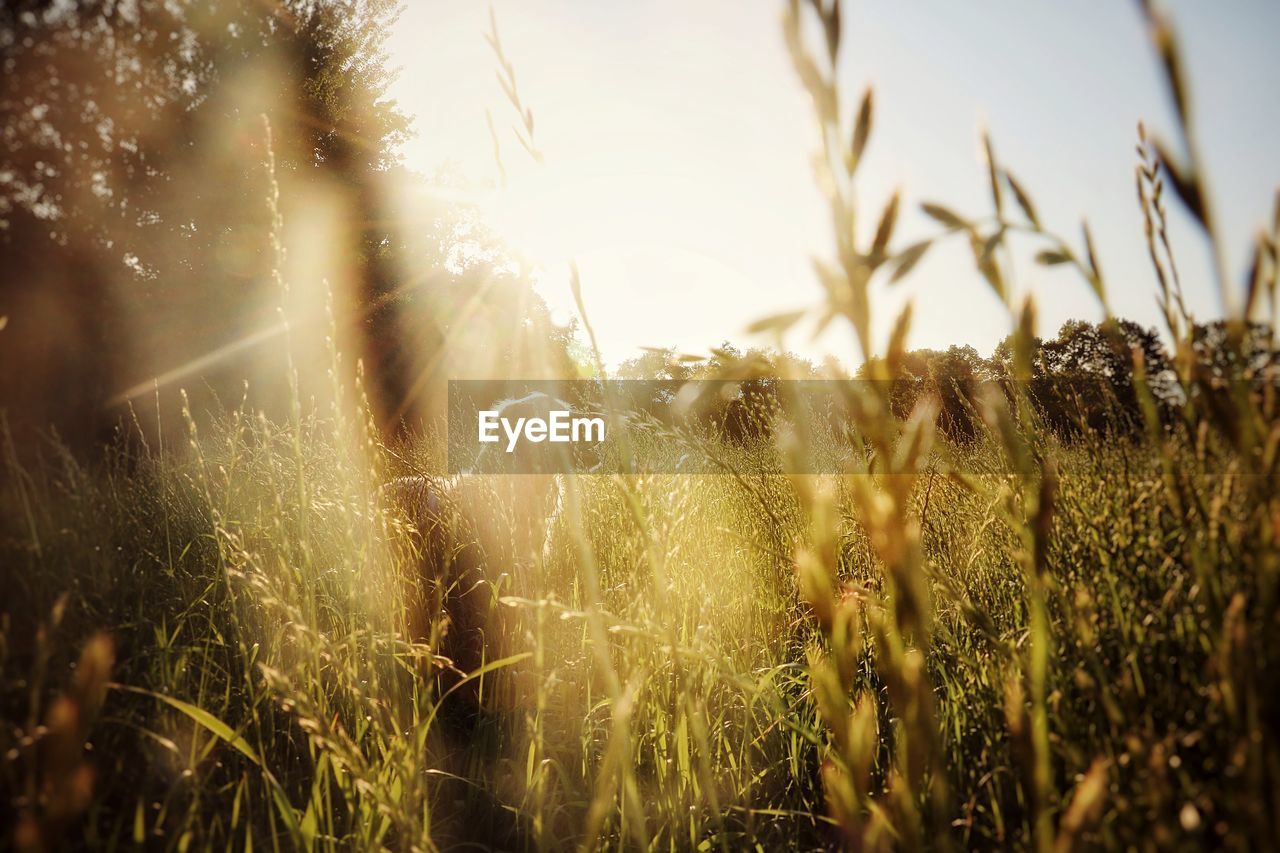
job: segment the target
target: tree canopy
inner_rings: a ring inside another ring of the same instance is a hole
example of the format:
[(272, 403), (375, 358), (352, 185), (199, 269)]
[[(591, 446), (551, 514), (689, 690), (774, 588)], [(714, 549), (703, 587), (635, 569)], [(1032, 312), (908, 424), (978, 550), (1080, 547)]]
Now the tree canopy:
[[(0, 315), (8, 318), (0, 343), (5, 361), (32, 366), (0, 377), (0, 396), (22, 428), (55, 425), (72, 446), (100, 439), (115, 423), (128, 393), (157, 378), (172, 403), (180, 385), (209, 405), (238, 402), (248, 377), (253, 405), (278, 412), (289, 383), (280, 354), (288, 344), (299, 372), (327, 376), (330, 326), (349, 372), (362, 359), (366, 390), (383, 427), (428, 414), (447, 367), (469, 362), (498, 370), (527, 371), (537, 350), (540, 372), (569, 373), (571, 330), (556, 326), (528, 282), (457, 203), (434, 203), (406, 218), (396, 195), (432, 183), (401, 165), (398, 148), (411, 132), (410, 120), (387, 94), (394, 76), (384, 42), (400, 11), (400, 0), (216, 0), (212, 2), (141, 0), (131, 4), (11, 3), (0, 8), (0, 63), (7, 81), (0, 91), (0, 267)], [(474, 360), (440, 355), (446, 344), (484, 349)], [(484, 245), (459, 263), (456, 244), (467, 240)], [(483, 341), (462, 331), (468, 321), (487, 333)]]

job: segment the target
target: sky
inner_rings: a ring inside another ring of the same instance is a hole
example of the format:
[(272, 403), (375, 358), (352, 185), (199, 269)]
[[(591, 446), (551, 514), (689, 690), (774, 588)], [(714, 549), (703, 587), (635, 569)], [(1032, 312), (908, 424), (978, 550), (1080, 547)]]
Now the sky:
[[(403, 149), (406, 166), (429, 175), (446, 166), (477, 188), (495, 185), (498, 173), (485, 111), (497, 126), (508, 183), (475, 195), (491, 225), (536, 271), (536, 286), (558, 317), (577, 316), (567, 279), (570, 259), (578, 263), (586, 308), (607, 362), (614, 365), (648, 345), (701, 353), (723, 341), (750, 345), (749, 322), (778, 311), (815, 306), (822, 296), (810, 258), (831, 255), (832, 229), (810, 165), (819, 143), (807, 98), (793, 73), (780, 30), (783, 3), (766, 0), (498, 0), (492, 7), (523, 98), (533, 112), (541, 166), (525, 155), (509, 130), (516, 120), (496, 78), (496, 62), (484, 38), (490, 11), (484, 3), (414, 0), (399, 20), (388, 45), (400, 74), (390, 93), (414, 119), (416, 135)], [(1173, 139), (1172, 112), (1135, 3), (1108, 1), (988, 0), (978, 5), (924, 1), (848, 3), (840, 82), (852, 100), (869, 84), (876, 97), (875, 129), (859, 176), (860, 219), (869, 231), (895, 188), (906, 202), (894, 244), (900, 247), (935, 230), (917, 207), (928, 199), (977, 216), (991, 212), (980, 135), (989, 130), (999, 159), (1029, 190), (1044, 221), (1079, 246), (1080, 219), (1089, 218), (1115, 313), (1155, 326), (1159, 318), (1134, 187), (1136, 123)], [(1213, 209), (1225, 234), (1232, 284), (1240, 285), (1253, 235), (1269, 221), (1280, 176), (1280, 111), (1267, 95), (1280, 90), (1279, 4), (1260, 0), (1168, 4), (1187, 62), (1196, 131), (1206, 160)], [(975, 272), (967, 246), (955, 243), (934, 249), (905, 281), (873, 290), (874, 330), (881, 347), (904, 301), (914, 303), (911, 347), (970, 344), (986, 355), (1010, 329), (1007, 312)], [(1015, 253), (1014, 280), (1037, 300), (1040, 334), (1050, 336), (1069, 318), (1101, 319), (1101, 309), (1085, 284), (1066, 270), (1041, 268)], [(1175, 210), (1171, 228), (1190, 308), (1202, 320), (1223, 313), (1202, 241), (1187, 217)], [(851, 337), (839, 329), (816, 340), (801, 327), (784, 344), (811, 358), (833, 355), (848, 366), (857, 362)]]

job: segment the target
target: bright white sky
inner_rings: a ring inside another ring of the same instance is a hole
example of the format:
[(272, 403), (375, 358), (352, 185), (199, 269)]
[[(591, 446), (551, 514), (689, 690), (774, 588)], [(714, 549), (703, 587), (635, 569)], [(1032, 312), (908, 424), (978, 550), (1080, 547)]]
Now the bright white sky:
[[(807, 100), (793, 74), (780, 33), (781, 2), (718, 0), (498, 0), (494, 8), (525, 101), (532, 107), (545, 166), (534, 166), (507, 129), (515, 119), (495, 78), (495, 61), (483, 38), (489, 11), (482, 3), (413, 0), (389, 43), (401, 75), (391, 93), (415, 119), (416, 138), (405, 147), (406, 164), (429, 175), (448, 162), (478, 186), (497, 176), (484, 112), (490, 109), (500, 130), (510, 186), (486, 202), (498, 230), (540, 270), (539, 290), (564, 317), (575, 314), (566, 274), (569, 257), (580, 263), (585, 301), (608, 362), (615, 364), (647, 345), (702, 352), (724, 340), (750, 344), (742, 329), (760, 315), (815, 304), (821, 295), (808, 258), (829, 253), (831, 229), (809, 165), (817, 141)], [(877, 100), (876, 127), (861, 174), (862, 219), (869, 229), (895, 186), (913, 203), (931, 199), (975, 215), (990, 210), (978, 134), (989, 127), (1000, 159), (1029, 187), (1043, 219), (1078, 243), (1080, 216), (1089, 215), (1116, 312), (1154, 326), (1158, 316), (1134, 190), (1136, 121), (1167, 132), (1170, 114), (1135, 4), (1104, 0), (1063, 3), (989, 0), (980, 6), (931, 0), (913, 3), (851, 3), (842, 79), (852, 96), (873, 82)], [(1273, 97), (1280, 88), (1280, 4), (1252, 0), (1206, 3), (1187, 0), (1171, 4), (1187, 55), (1198, 131), (1208, 158), (1217, 214), (1229, 236), (1232, 275), (1242, 277), (1248, 240), (1269, 218), (1280, 175), (1280, 115)], [(915, 300), (912, 347), (970, 343), (987, 355), (1009, 329), (1002, 307), (973, 271), (968, 249), (958, 243), (932, 252), (904, 284), (877, 294), (873, 307), (881, 341), (904, 298)], [(1051, 271), (1017, 263), (1018, 283), (1037, 294), (1041, 334), (1052, 335), (1067, 318), (1101, 315), (1088, 289), (1068, 272)], [(1179, 217), (1174, 230), (1191, 307), (1202, 318), (1221, 313), (1196, 233)], [(849, 338), (831, 334), (814, 343), (798, 330), (786, 343), (808, 357), (832, 353), (849, 365), (856, 360)], [(897, 246), (933, 230), (914, 204), (899, 222)]]

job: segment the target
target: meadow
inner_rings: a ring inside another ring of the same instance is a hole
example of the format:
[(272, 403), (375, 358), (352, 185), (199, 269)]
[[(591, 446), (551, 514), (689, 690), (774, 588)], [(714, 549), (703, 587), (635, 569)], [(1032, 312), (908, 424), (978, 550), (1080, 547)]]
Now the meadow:
[[(25, 728), (5, 730), (5, 782), (31, 799), (16, 834), (65, 827), (91, 845), (447, 848), (471, 842), (505, 847), (812, 848), (836, 844), (840, 830), (826, 803), (822, 779), (842, 741), (864, 751), (861, 782), (881, 844), (938, 846), (1032, 846), (1039, 815), (1049, 814), (1060, 845), (1240, 846), (1270, 836), (1269, 746), (1250, 737), (1267, 711), (1268, 621), (1260, 610), (1267, 565), (1250, 559), (1255, 480), (1189, 451), (1177, 461), (1199, 498), (1194, 508), (1171, 501), (1155, 449), (1098, 440), (1057, 448), (1054, 534), (1042, 547), (1048, 657), (1039, 705), (1028, 701), (1027, 645), (1036, 641), (1020, 525), (1026, 494), (992, 445), (953, 450), (906, 496), (908, 517), (918, 528), (927, 658), (885, 631), (896, 603), (886, 597), (880, 558), (850, 494), (867, 475), (792, 478), (757, 471), (742, 457), (743, 475), (571, 476), (547, 554), (493, 554), (489, 587), (506, 635), (486, 644), (503, 652), (472, 674), (480, 711), (435, 685), (443, 666), (429, 645), (408, 642), (406, 609), (432, 593), (416, 568), (415, 539), (403, 516), (379, 499), (378, 485), (391, 470), (424, 470), (372, 443), (364, 460), (348, 452), (351, 426), (313, 414), (289, 429), (244, 414), (191, 437), (190, 453), (145, 449), (85, 470), (69, 459), (40, 473), (9, 471), (5, 510), (24, 524), (6, 548), (23, 608), (7, 609), (4, 636), (5, 715)], [(826, 731), (816, 662), (829, 654), (822, 625), (840, 624), (805, 600), (788, 550), (816, 521), (829, 526), (842, 605), (850, 605), (845, 675), (859, 701), (848, 733)], [(502, 513), (504, 485), (480, 476), (456, 511)], [(891, 800), (915, 760), (927, 760), (916, 803)], [(797, 490), (830, 490), (829, 517), (812, 517)], [(912, 725), (929, 725), (931, 757), (911, 755)], [(1047, 735), (1047, 767), (1035, 763), (1035, 727)], [(920, 809), (922, 822), (878, 815)]]
[[(1197, 167), (1142, 133), (1137, 188), (1173, 355), (1157, 377), (1139, 347), (1122, 346), (1130, 420), (1104, 428), (1054, 429), (1029, 390), (1038, 370), (1034, 302), (1017, 298), (1007, 242), (1029, 240), (1039, 265), (1071, 267), (1108, 317), (1107, 286), (1086, 225), (1080, 241), (1047, 231), (1031, 198), (984, 140), (992, 210), (973, 216), (924, 202), (937, 236), (903, 248), (894, 239), (898, 197), (869, 215), (857, 191), (858, 163), (873, 130), (874, 98), (842, 92), (836, 73), (843, 32), (838, 3), (789, 4), (784, 33), (821, 134), (819, 177), (835, 226), (831, 258), (817, 261), (822, 300), (808, 316), (852, 331), (868, 383), (848, 383), (842, 427), (806, 420), (803, 405), (767, 436), (746, 439), (658, 424), (631, 435), (615, 471), (561, 476), (559, 508), (546, 531), (532, 529), (522, 475), (447, 476), (441, 433), (386, 434), (361, 374), (332, 369), (327, 403), (301, 393), (292, 359), (276, 381), (289, 391), (286, 417), (272, 418), (248, 402), (211, 418), (187, 406), (176, 430), (135, 397), (123, 433), (88, 457), (49, 437), (34, 456), (19, 453), (6, 424), (0, 500), (0, 832), (13, 849), (539, 849), (749, 850), (806, 849), (1265, 849), (1280, 840), (1280, 717), (1275, 691), (1280, 551), (1280, 424), (1269, 329), (1262, 369), (1253, 364), (1249, 318), (1275, 306), (1280, 221), (1259, 239), (1250, 276), (1207, 359), (1203, 331), (1184, 310), (1166, 227), (1166, 198), (1187, 212), (1210, 248), (1220, 245)], [(939, 427), (940, 394), (923, 394), (904, 410), (887, 389), (907, 368), (910, 309), (895, 319), (887, 348), (872, 346), (871, 281), (906, 276), (935, 240), (968, 243), (976, 268), (1010, 312), (1004, 381), (961, 401), (974, 430), (960, 438)], [(450, 532), (442, 547), (413, 508), (388, 498), (387, 483), (424, 476), (442, 500), (434, 520)], [(1146, 8), (1188, 143), (1190, 122), (1176, 49), (1157, 10)], [(481, 658), (463, 666), (444, 652), (464, 621), (460, 599), (481, 610)], [(269, 176), (271, 281), (285, 289), (274, 159)], [(779, 346), (799, 315), (765, 317), (752, 330)], [(714, 456), (722, 473), (675, 473), (678, 453)], [(588, 370), (607, 375), (579, 289)], [(786, 474), (810, 455), (844, 460), (838, 474)]]

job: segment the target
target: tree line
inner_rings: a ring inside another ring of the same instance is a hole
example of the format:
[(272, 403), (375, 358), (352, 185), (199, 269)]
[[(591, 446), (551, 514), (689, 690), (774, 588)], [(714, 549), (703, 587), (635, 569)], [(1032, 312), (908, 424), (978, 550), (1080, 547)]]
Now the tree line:
[[(985, 387), (1009, 394), (1013, 383), (1023, 383), (1038, 419), (1060, 439), (1070, 440), (1091, 432), (1137, 438), (1147, 427), (1143, 401), (1149, 402), (1163, 428), (1174, 428), (1188, 402), (1184, 389), (1204, 395), (1206, 389), (1253, 394), (1275, 391), (1280, 352), (1269, 324), (1251, 322), (1241, 333), (1222, 320), (1194, 324), (1189, 345), (1171, 353), (1155, 330), (1123, 318), (1100, 321), (1068, 320), (1051, 339), (1032, 338), (1029, 373), (1017, 370), (1013, 335), (1000, 342), (988, 358), (969, 345), (908, 351), (890, 364), (863, 363), (851, 378), (860, 382), (884, 375), (892, 376), (889, 398), (895, 415), (905, 420), (923, 398), (932, 397), (938, 406), (938, 430), (955, 443), (976, 441), (982, 431), (979, 402)], [(629, 406), (659, 420), (673, 421), (671, 386), (698, 379), (731, 382), (732, 392), (702, 402), (692, 414), (693, 422), (716, 429), (729, 439), (747, 440), (768, 435), (775, 415), (786, 405), (777, 382), (781, 380), (837, 380), (842, 374), (797, 356), (756, 349), (744, 351), (725, 343), (708, 358), (681, 356), (672, 349), (652, 349), (619, 365), (618, 378), (657, 381), (653, 386), (640, 386)], [(1177, 378), (1188, 372), (1197, 382), (1181, 384)]]

